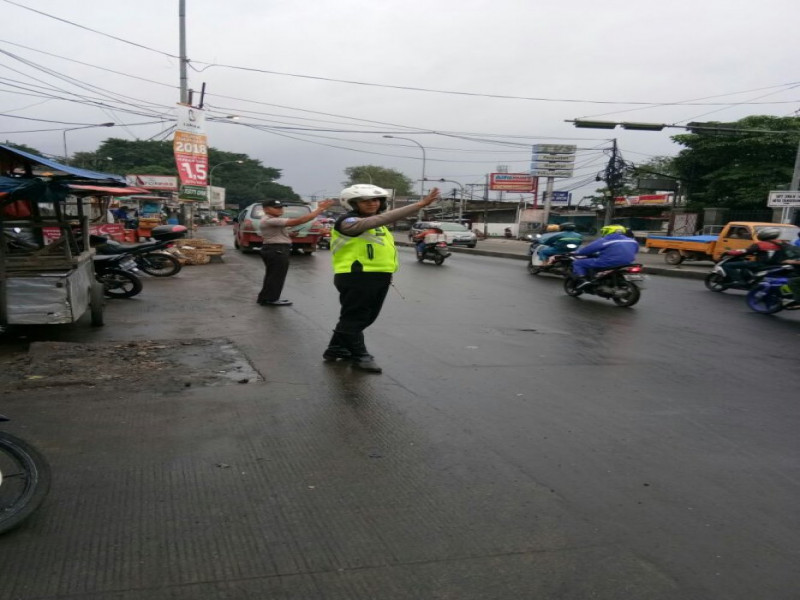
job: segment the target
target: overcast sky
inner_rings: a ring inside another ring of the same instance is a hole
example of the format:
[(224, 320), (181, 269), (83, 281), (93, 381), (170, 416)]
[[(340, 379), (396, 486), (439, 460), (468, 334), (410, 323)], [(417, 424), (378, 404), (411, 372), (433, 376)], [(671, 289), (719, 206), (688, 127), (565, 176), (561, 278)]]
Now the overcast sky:
[[(410, 138), (425, 147), (427, 177), (478, 185), (501, 164), (516, 173), (529, 170), (532, 143), (576, 144), (579, 148), (574, 179), (556, 180), (556, 188), (584, 195), (597, 188), (594, 178), (608, 160), (603, 151), (615, 135), (624, 158), (637, 164), (657, 155), (675, 155), (681, 148), (668, 139), (680, 129), (648, 132), (576, 129), (564, 120), (578, 118), (682, 124), (695, 120), (735, 120), (752, 114), (795, 116), (800, 108), (800, 70), (797, 26), (800, 10), (797, 0), (637, 0), (563, 0), (555, 3), (532, 0), (226, 0), (186, 0), (187, 55), (192, 62), (188, 87), (197, 90), (206, 83), (208, 117), (240, 116), (207, 124), (210, 145), (225, 151), (244, 153), (282, 171), (281, 182), (305, 197), (338, 194), (347, 166), (370, 164), (397, 169), (416, 181), (422, 176), (422, 151), (414, 142), (382, 138), (387, 134)], [(4, 26), (0, 41), (0, 140), (26, 144), (51, 155), (63, 155), (63, 129), (114, 121), (115, 128), (87, 128), (66, 132), (69, 153), (94, 150), (104, 138), (163, 139), (179, 97), (179, 0), (100, 1), (0, 0)]]

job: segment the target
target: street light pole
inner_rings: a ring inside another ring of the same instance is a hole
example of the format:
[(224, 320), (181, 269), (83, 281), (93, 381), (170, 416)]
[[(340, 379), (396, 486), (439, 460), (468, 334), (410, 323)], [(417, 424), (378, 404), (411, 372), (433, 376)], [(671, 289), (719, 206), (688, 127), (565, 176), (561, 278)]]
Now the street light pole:
[(116, 123), (110, 122), (108, 123), (96, 124), (64, 129), (62, 132), (63, 136), (64, 165), (68, 164), (67, 138), (66, 133), (69, 131), (91, 128), (100, 127), (113, 127)]
[[(426, 174), (426, 152), (424, 146), (415, 140), (410, 138), (401, 137), (389, 135), (384, 135), (383, 138), (400, 139), (409, 141), (417, 145), (422, 151), (422, 177), (420, 183), (420, 201), (424, 196), (424, 185)], [(418, 214), (418, 220), (422, 220), (423, 215), (423, 211), (421, 208)]]
[(209, 173), (209, 187), (213, 187), (213, 173), (216, 168), (223, 165), (228, 164), (242, 164), (245, 162), (242, 160), (238, 160), (234, 161), (228, 161), (221, 163), (219, 163), (213, 167), (211, 169)]

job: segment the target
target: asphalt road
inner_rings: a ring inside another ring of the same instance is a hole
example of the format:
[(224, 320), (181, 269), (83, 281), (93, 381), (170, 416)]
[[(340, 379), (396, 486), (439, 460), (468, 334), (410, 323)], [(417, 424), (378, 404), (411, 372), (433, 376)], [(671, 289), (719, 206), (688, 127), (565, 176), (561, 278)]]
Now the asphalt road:
[[(367, 332), (367, 345), (385, 369), (382, 375), (363, 374), (319, 360), (338, 310), (327, 252), (293, 258), (285, 295), (296, 303), (290, 308), (258, 307), (254, 301), (263, 271), (259, 256), (228, 252), (223, 263), (187, 268), (175, 279), (148, 279), (139, 298), (108, 303), (107, 326), (97, 331), (86, 324), (10, 331), (0, 342), (3, 355), (13, 355), (35, 339), (99, 343), (136, 340), (229, 339), (265, 380), (164, 392), (158, 380), (182, 374), (161, 372), (135, 386), (43, 388), (2, 394), (0, 410), (16, 419), (8, 428), (34, 442), (50, 458), (56, 476), (50, 497), (26, 526), (0, 538), (0, 598), (160, 598), (489, 599), (532, 598), (789, 600), (799, 597), (800, 456), (797, 357), (800, 315), (760, 316), (746, 309), (741, 293), (713, 294), (695, 280), (651, 276), (640, 304), (624, 310), (596, 297), (566, 298), (557, 279), (529, 276), (520, 260), (455, 254), (442, 266), (416, 263), (410, 249), (401, 249), (401, 268), (380, 320)], [(203, 230), (201, 234), (230, 243), (229, 227)]]

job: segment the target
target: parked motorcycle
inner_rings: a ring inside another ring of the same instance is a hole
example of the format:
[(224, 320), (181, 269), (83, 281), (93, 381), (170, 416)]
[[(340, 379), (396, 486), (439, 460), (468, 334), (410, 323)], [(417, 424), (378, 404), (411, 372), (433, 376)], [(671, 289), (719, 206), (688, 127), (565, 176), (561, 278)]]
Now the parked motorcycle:
[[(0, 431), (0, 535), (18, 526), (38, 508), (48, 493), (51, 481), (51, 471), (46, 459), (35, 447), (21, 439), (4, 431)], [(9, 421), (7, 417), (0, 415), (0, 422)]]
[(578, 248), (578, 244), (566, 244), (567, 253), (560, 253), (552, 256), (549, 262), (543, 260), (539, 254), (539, 249), (534, 249), (532, 244), (531, 257), (528, 266), (529, 274), (536, 275), (543, 273), (550, 273), (564, 277), (570, 272), (572, 261), (569, 253)]
[(134, 259), (130, 254), (100, 255), (96, 254), (93, 258), (93, 262), (96, 280), (103, 285), (105, 295), (114, 298), (130, 298), (140, 293), (144, 289), (140, 278), (135, 274), (138, 269)]
[(132, 257), (138, 269), (155, 277), (167, 277), (175, 275), (181, 270), (182, 266), (178, 259), (170, 254), (163, 251), (175, 244), (171, 241), (159, 241), (136, 244), (123, 244), (103, 236), (91, 236), (90, 240), (92, 245), (99, 255), (114, 255), (125, 254)]
[[(586, 284), (581, 286), (571, 269), (564, 282), (564, 289), (566, 294), (573, 297), (577, 297), (585, 293), (599, 296), (613, 301), (619, 307), (631, 307), (639, 301), (641, 294), (640, 287), (646, 278), (642, 273), (642, 264), (631, 264), (622, 266), (609, 268), (597, 272), (593, 279)], [(571, 261), (575, 260), (572, 255), (568, 255)]]
[(739, 261), (743, 259), (742, 252), (725, 252), (721, 258), (715, 265), (712, 270), (706, 277), (704, 281), (705, 286), (708, 290), (716, 292), (722, 292), (729, 289), (740, 290), (750, 290), (760, 281), (766, 276), (773, 274), (780, 274), (784, 266), (778, 265), (771, 267), (766, 267), (758, 271), (742, 270), (742, 281), (733, 281), (729, 275), (725, 268), (726, 264), (735, 261)]
[(746, 303), (753, 311), (763, 314), (773, 314), (785, 309), (793, 310), (799, 308), (794, 301), (793, 295), (788, 286), (789, 277), (785, 276), (794, 269), (790, 266), (784, 266), (780, 269), (786, 275), (781, 276), (776, 273), (762, 277), (747, 294)]

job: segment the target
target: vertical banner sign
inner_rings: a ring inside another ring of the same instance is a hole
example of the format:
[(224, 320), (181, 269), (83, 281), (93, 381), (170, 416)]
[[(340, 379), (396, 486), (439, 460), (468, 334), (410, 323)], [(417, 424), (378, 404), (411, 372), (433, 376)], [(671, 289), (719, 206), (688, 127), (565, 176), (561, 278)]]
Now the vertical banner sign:
[(178, 114), (177, 125), (174, 137), (173, 146), (174, 154), (181, 185), (180, 198), (196, 200), (205, 200), (207, 196), (208, 155), (207, 150), (207, 137), (205, 131), (205, 118), (203, 110), (184, 104), (179, 104), (177, 110)]

